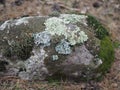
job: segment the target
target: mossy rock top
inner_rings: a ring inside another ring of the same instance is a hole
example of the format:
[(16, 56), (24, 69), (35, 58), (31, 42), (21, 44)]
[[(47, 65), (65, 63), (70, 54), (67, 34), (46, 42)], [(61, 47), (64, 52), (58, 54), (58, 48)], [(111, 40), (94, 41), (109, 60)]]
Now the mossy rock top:
[(26, 80), (35, 79), (45, 79), (46, 77), (55, 76), (59, 75), (59, 77), (65, 76), (68, 77), (81, 78), (81, 80), (86, 79), (96, 79), (100, 77), (107, 72), (110, 68), (114, 59), (114, 49), (108, 32), (102, 24), (94, 17), (89, 15), (67, 14), (60, 14), (60, 15), (56, 17), (52, 17), (46, 16), (48, 17), (38, 16), (24, 17), (19, 19), (11, 20), (6, 21), (0, 25), (0, 47), (1, 61), (4, 61), (9, 63), (10, 67), (18, 70), (17, 72), (17, 76), (21, 77), (23, 79), (28, 79)]

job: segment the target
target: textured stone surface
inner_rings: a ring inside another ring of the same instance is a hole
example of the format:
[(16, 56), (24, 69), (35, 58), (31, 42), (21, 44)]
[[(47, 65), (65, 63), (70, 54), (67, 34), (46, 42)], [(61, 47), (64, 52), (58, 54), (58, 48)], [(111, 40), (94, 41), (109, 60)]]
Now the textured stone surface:
[[(0, 48), (1, 58), (9, 63), (8, 66), (9, 68), (5, 74), (8, 73), (14, 72), (14, 75), (18, 76), (22, 79), (28, 80), (37, 79), (43, 80), (47, 77), (51, 76), (58, 73), (59, 74), (61, 73), (67, 76), (78, 77), (82, 77), (86, 76), (82, 73), (87, 73), (88, 71), (92, 73), (93, 72), (88, 69), (90, 68), (94, 69), (98, 67), (98, 66), (102, 64), (102, 60), (95, 56), (98, 54), (94, 51), (98, 51), (92, 46), (95, 45), (99, 48), (99, 44), (93, 44), (99, 41), (89, 29), (87, 25), (87, 16), (85, 15), (65, 14), (59, 16), (61, 17), (50, 17), (52, 18), (47, 17), (43, 17), (39, 16), (23, 18), (9, 21), (7, 21), (0, 26)], [(30, 54), (28, 58), (24, 60), (22, 58), (18, 58), (14, 55), (10, 56), (9, 54), (11, 53), (14, 48), (18, 49), (16, 53), (19, 53), (15, 55), (23, 54), (20, 51), (24, 52), (25, 50), (26, 54)], [(19, 44), (26, 40), (26, 36), (32, 38), (34, 43), (31, 51), (29, 48), (22, 48), (29, 44), (31, 44), (29, 39), (24, 42), (24, 44)], [(10, 49), (10, 53), (8, 52), (8, 48)], [(93, 54), (93, 52), (96, 53), (96, 54)]]

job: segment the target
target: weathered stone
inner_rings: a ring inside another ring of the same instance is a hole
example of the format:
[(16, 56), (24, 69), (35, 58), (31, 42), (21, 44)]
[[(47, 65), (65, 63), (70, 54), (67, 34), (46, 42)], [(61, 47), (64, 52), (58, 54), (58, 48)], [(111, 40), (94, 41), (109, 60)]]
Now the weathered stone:
[(50, 76), (57, 74), (59, 75), (60, 74), (77, 78), (81, 77), (88, 78), (93, 78), (98, 74), (102, 75), (98, 72), (94, 72), (99, 66), (103, 64), (102, 60), (103, 58), (98, 57), (100, 48), (101, 40), (95, 36), (95, 32), (93, 32), (94, 29), (88, 26), (87, 21), (88, 16), (87, 15), (65, 14), (61, 14), (60, 16), (56, 17), (43, 17), (39, 16), (29, 17), (25, 17), (18, 19), (13, 20), (9, 20), (0, 25), (0, 57), (2, 61), (4, 60), (8, 62), (8, 63), (9, 64), (4, 66), (5, 70), (4, 71), (6, 72), (2, 72), (2, 75), (7, 75), (18, 76), (22, 79), (29, 80), (36, 79), (43, 80)]

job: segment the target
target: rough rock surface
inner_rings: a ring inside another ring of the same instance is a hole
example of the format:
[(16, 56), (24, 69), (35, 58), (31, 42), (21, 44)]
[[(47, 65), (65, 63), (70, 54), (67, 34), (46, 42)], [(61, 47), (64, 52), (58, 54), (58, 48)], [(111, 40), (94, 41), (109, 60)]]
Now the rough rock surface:
[[(101, 59), (97, 57), (98, 55), (97, 51), (100, 44), (95, 42), (101, 41), (94, 35), (94, 33), (90, 31), (92, 30), (87, 24), (87, 18), (89, 18), (85, 15), (66, 14), (62, 14), (58, 17), (45, 17), (39, 16), (29, 17), (25, 17), (18, 19), (5, 21), (4, 23), (0, 25), (0, 49), (1, 57), (0, 61), (4, 61), (8, 63), (8, 65), (4, 64), (2, 67), (6, 69), (0, 71), (1, 74), (5, 75), (14, 75), (18, 76), (23, 79), (28, 80), (37, 79), (44, 80), (46, 77), (51, 76), (57, 73), (57, 74), (61, 74), (61, 73), (67, 76), (78, 77), (86, 77), (87, 71), (91, 72), (93, 74), (89, 75), (92, 77), (96, 74), (91, 71), (97, 68), (103, 63)], [(13, 73), (11, 74), (11, 71), (6, 68), (12, 69)]]

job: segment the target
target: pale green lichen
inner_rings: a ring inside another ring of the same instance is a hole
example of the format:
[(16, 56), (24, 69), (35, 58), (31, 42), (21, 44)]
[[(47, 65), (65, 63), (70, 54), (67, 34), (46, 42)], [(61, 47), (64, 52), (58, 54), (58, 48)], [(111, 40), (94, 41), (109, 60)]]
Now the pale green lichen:
[(86, 32), (80, 31), (79, 36), (77, 42), (80, 43), (78, 42), (85, 43), (83, 42), (87, 41), (88, 38), (86, 34), (84, 33)]
[(56, 52), (58, 52), (60, 54), (70, 54), (72, 51), (70, 45), (69, 47), (70, 43), (66, 42), (68, 41), (62, 40), (61, 41), (55, 48)]
[(33, 35), (34, 39), (34, 43), (38, 46), (39, 45), (49, 46), (50, 44), (51, 36), (48, 32), (44, 31)]
[(73, 15), (65, 14), (64, 16), (64, 13), (62, 18), (62, 14), (60, 17), (54, 17), (47, 19), (45, 23), (44, 23), (46, 27), (46, 28), (45, 30), (49, 32), (52, 36), (56, 35), (60, 36), (64, 36), (66, 40), (68, 40), (71, 46), (72, 45), (78, 44), (81, 43), (85, 43), (83, 42), (87, 41), (88, 38), (86, 34), (84, 34), (86, 33), (82, 31), (81, 32), (80, 27), (77, 27), (79, 26), (73, 24), (73, 23), (80, 22), (80, 20), (85, 19), (86, 16), (84, 15), (77, 15), (71, 14)]
[(62, 19), (56, 17), (52, 17), (52, 18), (47, 19), (45, 23), (46, 27), (45, 30), (49, 32), (51, 35), (56, 35), (54, 34), (61, 36), (59, 35), (64, 35), (65, 31), (67, 28), (65, 24)]
[(58, 55), (52, 55), (52, 60), (55, 61), (59, 59)]
[(66, 24), (70, 23), (74, 24), (78, 22), (82, 22), (82, 23), (86, 21), (87, 16), (86, 15), (82, 15), (70, 14), (61, 14), (60, 16), (61, 20), (62, 18), (63, 20)]

